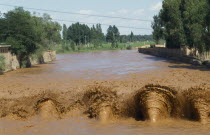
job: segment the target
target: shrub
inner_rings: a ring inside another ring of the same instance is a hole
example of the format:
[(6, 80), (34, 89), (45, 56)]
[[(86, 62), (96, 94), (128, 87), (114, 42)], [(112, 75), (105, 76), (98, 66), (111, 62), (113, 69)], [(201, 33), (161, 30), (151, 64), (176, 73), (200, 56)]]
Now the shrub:
[(155, 44), (150, 44), (150, 48), (155, 48)]
[(132, 50), (132, 46), (131, 45), (127, 45), (129, 46), (126, 46), (127, 51), (128, 50)]
[(76, 46), (74, 42), (72, 41), (70, 41), (70, 45), (72, 50), (75, 51), (76, 50)]
[(0, 74), (4, 74), (3, 73), (5, 69), (5, 60), (4, 62), (5, 58), (4, 56), (0, 56)]

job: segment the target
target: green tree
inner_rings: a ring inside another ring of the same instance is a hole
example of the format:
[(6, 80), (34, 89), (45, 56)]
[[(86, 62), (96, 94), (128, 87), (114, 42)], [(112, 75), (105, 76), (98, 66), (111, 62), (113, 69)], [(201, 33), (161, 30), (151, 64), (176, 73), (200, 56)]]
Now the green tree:
[(50, 44), (60, 42), (61, 37), (60, 34), (61, 27), (60, 26), (57, 22), (53, 22), (48, 14), (44, 14), (43, 17), (37, 17), (35, 13), (31, 14), (30, 12), (26, 11), (22, 8), (15, 8), (15, 9), (8, 12), (3, 15), (5, 16), (0, 18), (0, 34), (1, 42), (6, 42), (11, 45), (11, 47), (12, 53), (16, 54), (20, 63), (20, 66), (23, 67), (27, 66), (28, 68), (31, 64), (30, 63), (29, 57), (35, 53), (41, 53), (39, 52), (50, 48)]
[(101, 46), (104, 38), (104, 35), (102, 31), (101, 24), (96, 24), (96, 28), (94, 24), (91, 29), (91, 34), (90, 39), (91, 37), (91, 42), (93, 43), (94, 47), (98, 47)]
[(181, 14), (180, 7), (181, 0), (164, 0), (163, 3), (162, 9), (160, 12), (160, 17), (164, 27), (163, 32), (164, 36), (166, 40), (166, 46), (169, 48), (180, 48), (180, 46), (185, 44), (185, 37), (183, 25)]
[(62, 29), (61, 25), (59, 23), (55, 22), (53, 22), (51, 17), (49, 16), (51, 15), (49, 15), (45, 13), (46, 14), (43, 14), (42, 20), (44, 29), (46, 34), (46, 38), (48, 41), (49, 45), (53, 45), (54, 43), (56, 44), (60, 42), (61, 40), (61, 36), (60, 32)]
[(66, 25), (64, 23), (63, 25), (63, 34), (62, 32), (63, 36), (63, 40), (65, 40), (66, 42), (67, 38), (67, 30), (68, 30)]
[(37, 34), (35, 28), (34, 26), (33, 28), (33, 23), (34, 23), (32, 18), (30, 12), (22, 10), (24, 9), (22, 8), (17, 8), (5, 14), (5, 18), (8, 25), (9, 31), (7, 31), (9, 37), (7, 37), (7, 42), (13, 46), (11, 46), (12, 50), (12, 54), (13, 53), (17, 55), (20, 62), (21, 67), (25, 66), (30, 66), (29, 57), (32, 54), (37, 50), (39, 46), (35, 41), (34, 39), (37, 39)]
[(0, 55), (0, 74), (4, 74), (3, 73), (5, 69), (5, 57)]
[(130, 42), (133, 42), (134, 40), (134, 36), (133, 32), (131, 32), (130, 37)]
[[(184, 21), (183, 25), (185, 30), (187, 44), (190, 48), (194, 48), (198, 50), (200, 52), (202, 52), (206, 50), (205, 34), (208, 29), (206, 26), (206, 22), (205, 20), (208, 14), (208, 5), (207, 0), (182, 0), (182, 5), (183, 23)], [(209, 23), (209, 20), (208, 21)]]
[(207, 3), (208, 3), (207, 6), (207, 15), (205, 21), (206, 32), (205, 33), (205, 38), (206, 50), (209, 51), (210, 51), (210, 20), (209, 22), (210, 18), (210, 0), (208, 0)]
[(67, 35), (67, 40), (71, 40), (75, 42), (77, 46), (78, 45), (83, 44), (83, 45), (89, 43), (90, 39), (90, 29), (87, 25), (78, 23), (74, 24), (73, 24), (68, 28)]
[(161, 20), (159, 16), (160, 15), (155, 15), (153, 18), (154, 20), (152, 24), (153, 31), (152, 35), (153, 33), (153, 39), (155, 40), (156, 44), (159, 44), (159, 42), (162, 38), (163, 37), (163, 33), (162, 29)]
[(109, 26), (108, 30), (107, 28), (107, 33), (106, 38), (107, 42), (111, 42), (112, 44), (112, 48), (118, 48), (118, 43), (120, 39), (120, 33), (117, 27), (115, 25), (113, 26)]

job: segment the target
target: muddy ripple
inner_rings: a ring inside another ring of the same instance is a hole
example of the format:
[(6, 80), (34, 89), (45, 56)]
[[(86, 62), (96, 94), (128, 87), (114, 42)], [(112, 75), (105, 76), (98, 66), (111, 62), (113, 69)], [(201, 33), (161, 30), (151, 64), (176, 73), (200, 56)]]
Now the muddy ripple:
[(157, 85), (146, 85), (146, 86), (139, 90), (135, 95), (135, 102), (137, 111), (135, 111), (139, 113), (136, 115), (140, 118), (139, 119), (145, 120), (149, 120), (153, 122), (156, 122), (169, 117), (174, 116), (177, 114), (177, 109), (179, 106), (178, 101), (176, 96), (177, 92), (169, 87)]
[(0, 118), (7, 117), (18, 120), (25, 120), (30, 118), (34, 116), (38, 116), (42, 119), (62, 119), (68, 117), (72, 117), (76, 113), (81, 116), (85, 114), (90, 118), (94, 118), (101, 121), (108, 121), (117, 119), (133, 117), (137, 120), (156, 122), (173, 117), (174, 118), (182, 118), (195, 121), (199, 121), (204, 124), (209, 122), (210, 112), (210, 89), (206, 88), (196, 87), (177, 93), (176, 89), (164, 86), (150, 84), (143, 87), (135, 92), (122, 96), (116, 93), (112, 88), (98, 85), (94, 86), (88, 87), (84, 91), (73, 96), (73, 93), (64, 92), (58, 93), (53, 93), (49, 91), (46, 91), (31, 97), (25, 97), (14, 99), (0, 99)]
[(95, 86), (91, 88), (84, 94), (83, 101), (87, 108), (86, 114), (87, 113), (88, 113), (90, 118), (96, 118), (102, 121), (105, 121), (111, 119), (116, 116), (117, 116), (119, 111), (119, 107), (118, 98), (116, 92), (112, 91), (112, 89), (108, 87), (96, 86), (95, 88)]
[(183, 103), (184, 104), (183, 108), (185, 117), (191, 120), (199, 121), (204, 124), (209, 122), (210, 112), (210, 90), (209, 88), (201, 87), (194, 87), (196, 88), (191, 88), (187, 90), (182, 93), (184, 98)]

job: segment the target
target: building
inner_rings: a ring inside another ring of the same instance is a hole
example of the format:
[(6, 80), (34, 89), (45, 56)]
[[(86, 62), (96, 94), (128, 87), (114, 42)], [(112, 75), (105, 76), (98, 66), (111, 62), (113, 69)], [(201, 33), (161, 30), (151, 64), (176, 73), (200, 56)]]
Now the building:
[(11, 46), (9, 45), (0, 45), (0, 54), (4, 53), (8, 53), (10, 49)]

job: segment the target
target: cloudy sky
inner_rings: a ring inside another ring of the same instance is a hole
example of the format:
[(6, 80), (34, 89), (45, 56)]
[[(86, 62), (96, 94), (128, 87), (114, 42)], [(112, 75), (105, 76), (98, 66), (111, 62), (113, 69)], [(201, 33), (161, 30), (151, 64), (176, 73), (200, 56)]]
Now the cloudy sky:
[[(0, 4), (6, 4), (26, 7), (42, 9), (53, 10), (68, 12), (72, 12), (77, 13), (94, 15), (113, 16), (141, 19), (144, 20), (152, 20), (153, 16), (157, 14), (161, 8), (162, 4), (162, 0), (0, 0)], [(53, 19), (65, 20), (92, 23), (111, 24), (109, 25), (124, 26), (131, 27), (144, 28), (151, 29), (151, 22), (146, 22), (134, 20), (127, 20), (108, 18), (89, 16), (76, 15), (68, 14), (55, 13), (51, 12), (45, 12), (50, 14)], [(152, 30), (151, 30), (124, 28), (119, 27), (120, 33), (123, 34), (129, 34), (132, 30), (136, 34), (151, 34)], [(0, 12), (6, 12), (9, 10), (14, 9), (14, 7), (9, 7), (0, 5)], [(43, 11), (38, 11), (26, 9), (32, 12), (37, 12), (43, 15)], [(107, 26), (103, 26), (103, 31), (106, 33)], [(59, 22), (62, 23), (66, 23), (68, 26), (72, 24), (69, 22)]]

